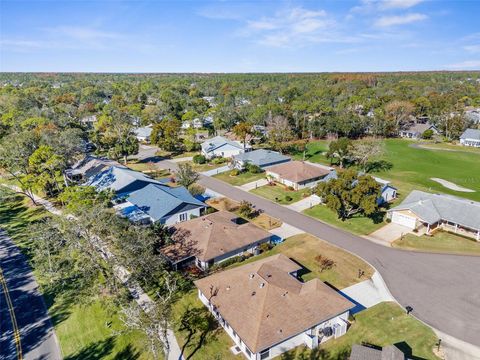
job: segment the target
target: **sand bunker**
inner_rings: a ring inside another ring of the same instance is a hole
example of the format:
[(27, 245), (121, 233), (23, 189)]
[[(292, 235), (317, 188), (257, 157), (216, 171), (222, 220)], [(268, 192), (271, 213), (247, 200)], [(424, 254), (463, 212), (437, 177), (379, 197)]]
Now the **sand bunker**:
[(438, 183), (447, 188), (455, 191), (464, 192), (475, 192), (475, 190), (470, 189), (457, 185), (456, 184), (446, 180), (439, 178), (432, 178), (430, 179)]

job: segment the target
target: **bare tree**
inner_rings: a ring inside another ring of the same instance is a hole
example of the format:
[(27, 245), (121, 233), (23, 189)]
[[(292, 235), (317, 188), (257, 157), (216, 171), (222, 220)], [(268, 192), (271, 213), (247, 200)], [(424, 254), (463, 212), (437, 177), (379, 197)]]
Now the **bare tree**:
[(361, 169), (365, 171), (369, 162), (373, 159), (381, 157), (385, 151), (383, 142), (378, 140), (372, 139), (365, 139), (354, 142), (351, 148), (351, 153), (353, 158), (355, 162)]

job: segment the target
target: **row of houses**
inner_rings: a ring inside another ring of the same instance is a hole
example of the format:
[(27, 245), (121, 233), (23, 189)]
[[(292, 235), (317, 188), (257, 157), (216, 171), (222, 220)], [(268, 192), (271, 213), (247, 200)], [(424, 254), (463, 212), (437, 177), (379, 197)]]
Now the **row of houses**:
[[(250, 360), (270, 359), (301, 344), (313, 349), (327, 340), (340, 337), (347, 332), (349, 313), (355, 305), (335, 290), (317, 279), (303, 283), (298, 277), (299, 265), (283, 255), (277, 255), (228, 270), (219, 272), (196, 281), (199, 299), (205, 304), (235, 343), (235, 348)], [(272, 242), (272, 234), (228, 211), (220, 211), (202, 215), (206, 205), (193, 197), (182, 187), (173, 187), (107, 159), (89, 156), (66, 172), (67, 181), (95, 187), (98, 191), (109, 190), (115, 193), (114, 203), (118, 212), (133, 221), (141, 223), (160, 222), (169, 226), (172, 242), (161, 249), (161, 253), (170, 263), (175, 270), (194, 265), (204, 270), (233, 257), (248, 254), (257, 255), (262, 244)]]

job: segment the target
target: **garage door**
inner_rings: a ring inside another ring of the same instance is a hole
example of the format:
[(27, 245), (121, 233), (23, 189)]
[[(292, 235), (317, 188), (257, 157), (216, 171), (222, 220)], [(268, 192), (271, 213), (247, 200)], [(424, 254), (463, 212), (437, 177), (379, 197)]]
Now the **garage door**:
[(394, 212), (392, 218), (392, 222), (398, 224), (411, 228), (411, 229), (415, 229), (416, 225), (416, 219), (413, 217), (408, 216), (397, 212)]

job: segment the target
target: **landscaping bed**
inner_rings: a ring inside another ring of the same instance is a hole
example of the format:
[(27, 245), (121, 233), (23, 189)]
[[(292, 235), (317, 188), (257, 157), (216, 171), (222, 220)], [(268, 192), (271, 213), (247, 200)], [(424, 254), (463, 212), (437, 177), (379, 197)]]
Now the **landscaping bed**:
[(417, 236), (413, 234), (407, 234), (401, 239), (396, 240), (392, 244), (393, 247), (401, 248), (409, 250), (416, 250), (430, 252), (437, 252), (459, 254), (480, 255), (480, 243), (474, 239), (443, 231), (436, 231), (433, 236), (429, 236), (425, 235), (421, 236)]

